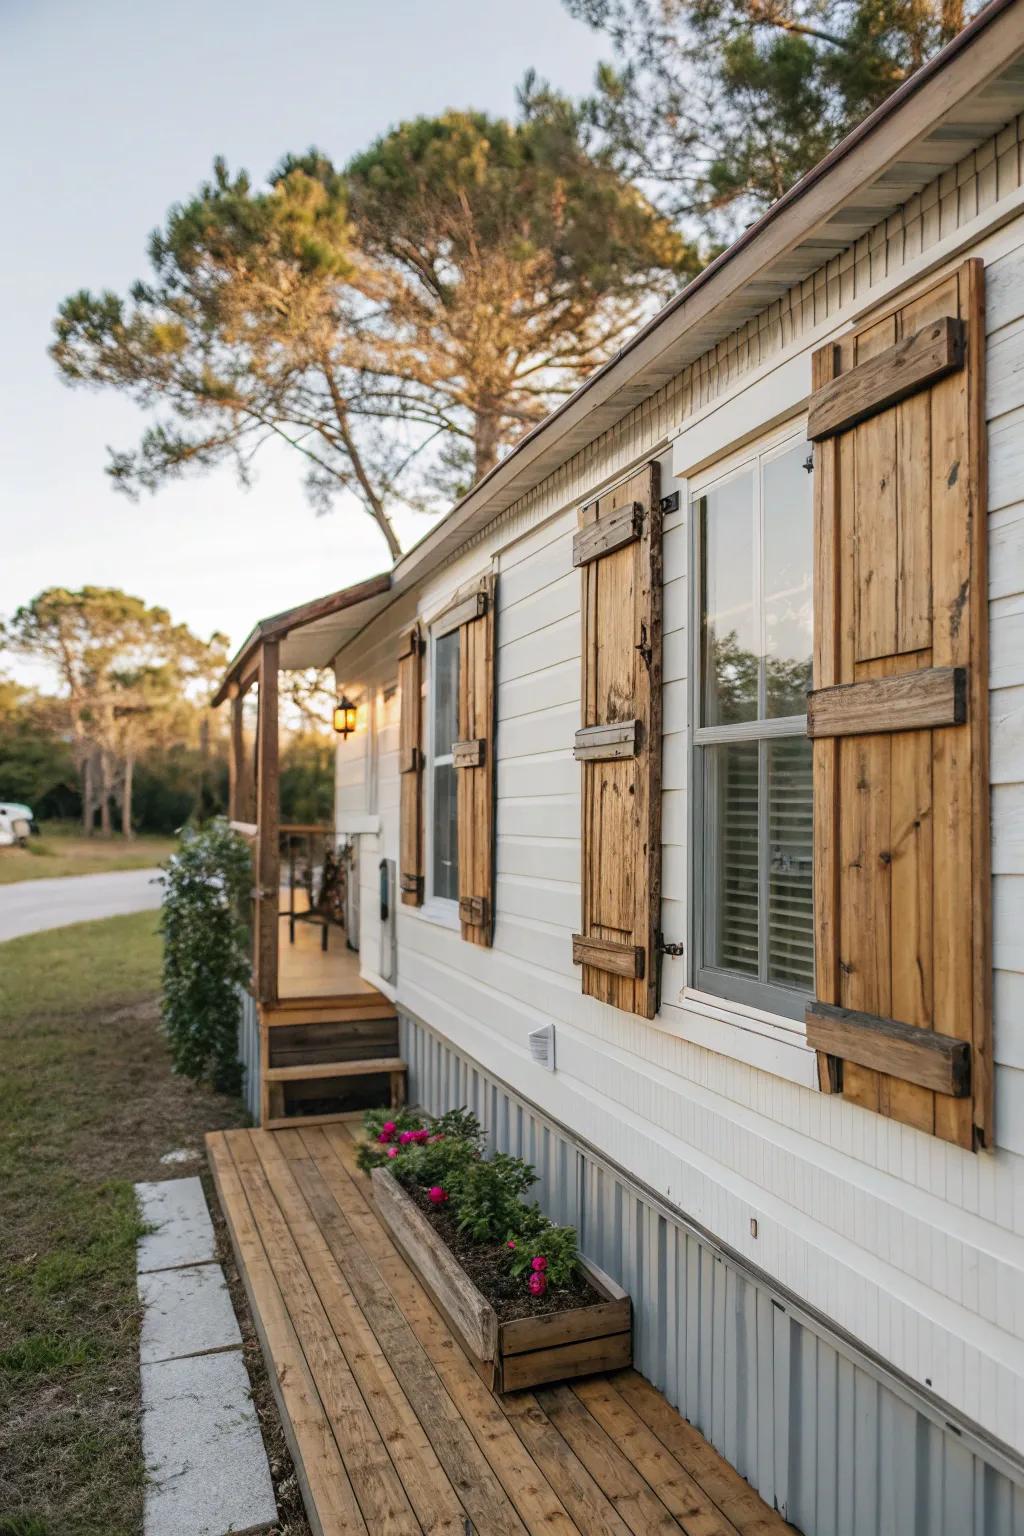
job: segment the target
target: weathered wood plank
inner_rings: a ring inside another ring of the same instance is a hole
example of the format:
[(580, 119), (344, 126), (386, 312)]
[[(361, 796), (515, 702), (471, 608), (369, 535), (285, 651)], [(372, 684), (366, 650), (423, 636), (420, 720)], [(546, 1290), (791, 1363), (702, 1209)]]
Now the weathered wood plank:
[(573, 963), (584, 965), (621, 977), (642, 979), (644, 974), (645, 956), (642, 946), (622, 944), (574, 933), (572, 955)]
[(604, 761), (635, 757), (639, 749), (639, 721), (634, 720), (608, 725), (598, 725), (582, 728), (576, 732), (574, 742), (574, 756), (577, 761)]
[(609, 1301), (587, 1307), (517, 1319), (503, 1323), (500, 1328), (500, 1341), (503, 1357), (624, 1332), (630, 1328), (631, 1305), (628, 1297), (623, 1300)]
[(623, 1368), (632, 1362), (632, 1336), (630, 1330), (621, 1333), (596, 1337), (507, 1357), (501, 1360), (501, 1390), (508, 1391), (570, 1379), (581, 1375)]
[(486, 739), (478, 738), (452, 743), (452, 750), (453, 765), (457, 768), (473, 768), (482, 766), (484, 762), (486, 753)]
[(385, 1169), (375, 1169), (371, 1178), (374, 1200), (395, 1240), (408, 1257), (431, 1294), (437, 1299), (471, 1351), (482, 1361), (495, 1361), (498, 1347), (498, 1325), (494, 1310), (472, 1283), (449, 1250), (395, 1178)]
[(230, 1153), (231, 1142), (245, 1132), (210, 1133), (206, 1139), (211, 1168), (255, 1326), (269, 1371), (270, 1380), (304, 1501), (313, 1514), (313, 1527), (318, 1536), (345, 1536), (349, 1533), (366, 1533), (366, 1527), (312, 1375), (298, 1341), (289, 1313), (250, 1210), (241, 1175)]
[(589, 522), (575, 534), (573, 542), (573, 565), (579, 567), (610, 553), (640, 538), (645, 510), (643, 502), (633, 501)]
[(964, 356), (963, 326), (957, 317), (946, 315), (896, 342), (871, 358), (819, 388), (811, 398), (808, 414), (808, 438), (818, 441), (849, 429), (934, 383), (963, 364)]
[(970, 1047), (967, 1042), (895, 1020), (815, 1002), (806, 1009), (807, 1043), (815, 1048), (954, 1098), (962, 1098), (970, 1093)]
[(485, 927), (487, 923), (488, 904), (485, 898), (477, 896), (461, 896), (458, 904), (460, 923), (472, 927)]
[(444, 634), (486, 615), (489, 607), (491, 594), (484, 588), (480, 588), (463, 597), (458, 597), (434, 619), (431, 628), (436, 634)]
[(621, 1448), (628, 1445), (631, 1461), (689, 1536), (740, 1536), (739, 1531), (692, 1476), (663, 1445), (607, 1378), (598, 1378), (574, 1384), (573, 1391), (595, 1420)]
[[(485, 1387), (462, 1349), (453, 1347), (452, 1333), (363, 1195), (371, 1183), (355, 1166), (355, 1142), (339, 1127), (325, 1132), (303, 1133), (303, 1138), (351, 1233), (358, 1245), (353, 1256), (340, 1249), (350, 1267), (349, 1281), (387, 1350), (396, 1331), (411, 1332), (446, 1389), (433, 1402), (418, 1377), (402, 1381), (429, 1435), (479, 1529), (500, 1536), (512, 1529), (522, 1532), (517, 1510), (531, 1530), (543, 1530), (553, 1536), (577, 1536), (557, 1495), (529, 1457), (492, 1393)], [(463, 1464), (470, 1462), (462, 1445), (467, 1433), (475, 1440), (480, 1460), (457, 1477), (443, 1452), (456, 1435)], [(401, 1308), (385, 1339), (383, 1314)], [(451, 1403), (457, 1403), (461, 1414), (457, 1425), (449, 1424), (448, 1413)]]
[(406, 1062), (396, 1057), (383, 1057), (372, 1059), (356, 1059), (343, 1061), (308, 1063), (270, 1067), (266, 1069), (267, 1080), (275, 1082), (296, 1082), (377, 1074), (403, 1072), (407, 1070)]
[(814, 739), (838, 736), (926, 729), (938, 726), (963, 724), (967, 717), (968, 679), (965, 667), (923, 667), (899, 675), (811, 690), (808, 694), (807, 735)]
[(494, 680), (495, 630), (494, 575), (489, 575), (481, 582), (477, 596), (487, 599), (482, 610), (460, 626), (458, 721), (460, 740), (453, 744), (453, 759), (457, 768), (458, 886), (462, 939), (478, 945), (490, 945), (493, 936), (494, 852), (494, 805), (495, 789), (494, 754), (488, 743), (493, 743), (495, 727), (495, 691)]

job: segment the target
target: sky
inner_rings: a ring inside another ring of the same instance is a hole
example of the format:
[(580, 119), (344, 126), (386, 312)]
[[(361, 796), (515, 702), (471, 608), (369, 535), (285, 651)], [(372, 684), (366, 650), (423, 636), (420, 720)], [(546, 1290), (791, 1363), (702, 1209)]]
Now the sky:
[[(247, 0), (0, 0), (0, 140), (5, 146), (5, 216), (0, 244), (0, 284), (4, 313), (0, 391), (0, 617), (48, 586), (115, 585), (163, 607), (203, 636), (219, 629), (237, 646), (257, 619), (359, 580), (388, 564), (383, 543), (367, 516), (351, 506), (319, 518), (304, 498), (300, 469), (283, 448), (259, 457), (255, 487), (242, 491), (228, 469), (185, 480), (135, 502), (114, 491), (104, 471), (108, 447), (134, 447), (145, 421), (141, 413), (120, 395), (64, 386), (46, 352), (59, 300), (80, 288), (121, 290), (147, 273), (146, 240), (174, 202), (187, 198), (209, 174), (216, 153), (262, 180), (283, 154), (316, 144), (341, 163), (400, 120), (459, 106), (512, 115), (516, 87), (529, 67), (570, 95), (585, 92), (607, 44), (567, 14), (560, 0), (418, 0), (304, 0), (254, 5)], [(406, 548), (430, 523), (411, 513), (397, 523)], [(26, 681), (42, 681), (28, 664), (0, 655), (0, 668)]]

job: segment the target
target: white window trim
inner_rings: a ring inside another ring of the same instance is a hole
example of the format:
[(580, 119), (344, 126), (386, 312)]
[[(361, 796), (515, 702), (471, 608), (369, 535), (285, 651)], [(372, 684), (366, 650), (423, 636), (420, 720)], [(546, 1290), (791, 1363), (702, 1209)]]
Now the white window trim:
[(453, 929), (460, 929), (457, 900), (436, 895), (432, 892), (434, 804), (434, 776), (435, 762), (443, 764), (452, 760), (450, 753), (435, 760), (433, 749), (434, 705), (436, 669), (436, 643), (449, 632), (442, 625), (428, 628), (426, 715), (422, 736), (426, 744), (426, 780), (424, 846), (424, 900), (419, 910), (422, 918)]
[[(701, 965), (697, 951), (701, 931), (695, 919), (697, 901), (701, 900), (701, 875), (697, 868), (700, 825), (696, 784), (698, 750), (718, 740), (717, 728), (699, 727), (699, 670), (694, 661), (699, 632), (699, 591), (692, 559), (697, 542), (693, 519), (696, 500), (709, 488), (740, 473), (747, 466), (780, 453), (806, 434), (806, 416), (802, 413), (718, 459), (699, 474), (679, 478), (680, 509), (686, 508), (687, 638), (687, 818), (686, 878), (687, 942), (686, 980), (673, 1006), (718, 1019), (741, 1036), (752, 1032), (776, 1036), (781, 1029), (788, 1040), (805, 1045), (806, 1029), (802, 1020), (767, 1008), (714, 993), (696, 984)], [(792, 735), (795, 716), (752, 725), (751, 739)], [(749, 1060), (743, 1052), (728, 1050), (722, 1053)], [(728, 739), (740, 739), (733, 726)]]

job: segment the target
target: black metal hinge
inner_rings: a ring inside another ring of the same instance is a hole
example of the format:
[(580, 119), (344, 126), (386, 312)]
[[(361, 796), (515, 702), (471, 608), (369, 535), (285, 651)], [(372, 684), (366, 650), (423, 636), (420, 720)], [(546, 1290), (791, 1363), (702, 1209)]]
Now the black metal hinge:
[(679, 509), (679, 492), (676, 491), (660, 499), (660, 509), (663, 515), (678, 511)]
[(660, 1011), (662, 996), (662, 956), (667, 955), (677, 957), (685, 954), (685, 946), (681, 943), (667, 943), (662, 930), (656, 929), (654, 938), (656, 983), (656, 993), (655, 1012)]

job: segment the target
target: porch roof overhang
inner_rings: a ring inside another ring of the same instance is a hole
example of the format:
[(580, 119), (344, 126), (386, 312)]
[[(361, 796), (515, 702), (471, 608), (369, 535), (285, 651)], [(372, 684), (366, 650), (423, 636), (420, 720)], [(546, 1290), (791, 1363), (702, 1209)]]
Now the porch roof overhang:
[(253, 629), (233, 659), (212, 700), (213, 707), (219, 706), (238, 689), (242, 691), (255, 679), (261, 647), (269, 641), (277, 641), (279, 649), (279, 669), (296, 670), (326, 666), (343, 646), (371, 619), (386, 606), (391, 596), (392, 573), (384, 572), (348, 587), (262, 620)]

